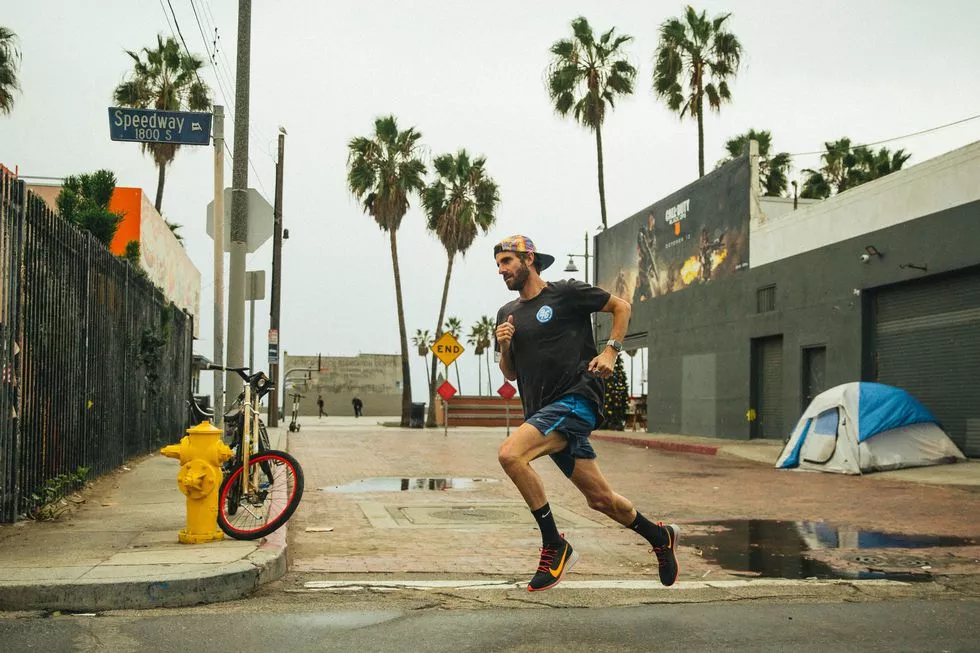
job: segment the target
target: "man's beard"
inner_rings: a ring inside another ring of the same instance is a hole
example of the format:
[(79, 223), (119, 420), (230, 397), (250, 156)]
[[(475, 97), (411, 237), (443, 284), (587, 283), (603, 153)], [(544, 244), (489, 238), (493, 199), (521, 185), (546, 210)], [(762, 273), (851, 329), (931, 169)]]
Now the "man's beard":
[(509, 290), (520, 291), (522, 290), (529, 277), (529, 269), (526, 263), (523, 263), (520, 269), (515, 274), (515, 275), (505, 280), (505, 282)]

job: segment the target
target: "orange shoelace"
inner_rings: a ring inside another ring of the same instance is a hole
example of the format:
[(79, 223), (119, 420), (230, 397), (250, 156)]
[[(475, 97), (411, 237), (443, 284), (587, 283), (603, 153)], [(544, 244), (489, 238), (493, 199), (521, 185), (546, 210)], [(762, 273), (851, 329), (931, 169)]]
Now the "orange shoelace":
[(542, 573), (549, 572), (554, 561), (558, 551), (557, 548), (545, 546), (540, 548), (541, 556), (537, 571)]

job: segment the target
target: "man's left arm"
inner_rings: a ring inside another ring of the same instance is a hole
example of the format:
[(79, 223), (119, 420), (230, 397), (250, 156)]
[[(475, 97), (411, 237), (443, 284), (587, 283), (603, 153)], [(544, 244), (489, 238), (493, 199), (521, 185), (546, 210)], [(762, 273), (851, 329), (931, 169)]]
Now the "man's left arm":
[[(608, 301), (600, 310), (612, 314), (612, 326), (610, 332), (610, 340), (621, 343), (625, 337), (631, 314), (631, 305), (619, 297), (610, 294)], [(588, 369), (604, 379), (611, 376), (619, 352), (611, 345), (607, 344), (590, 363)]]

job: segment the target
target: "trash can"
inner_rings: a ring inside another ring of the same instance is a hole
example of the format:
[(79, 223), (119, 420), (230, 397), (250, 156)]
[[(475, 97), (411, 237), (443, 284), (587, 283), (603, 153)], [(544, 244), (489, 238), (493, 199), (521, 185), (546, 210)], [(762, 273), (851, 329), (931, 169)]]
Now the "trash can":
[(417, 403), (413, 402), (411, 406), (410, 420), (409, 424), (410, 428), (423, 428), (425, 421), (425, 413), (426, 403)]

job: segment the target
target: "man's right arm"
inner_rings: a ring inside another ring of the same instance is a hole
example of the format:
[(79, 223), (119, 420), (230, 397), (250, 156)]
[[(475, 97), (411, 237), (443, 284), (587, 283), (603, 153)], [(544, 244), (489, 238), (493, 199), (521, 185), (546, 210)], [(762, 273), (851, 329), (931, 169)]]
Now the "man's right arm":
[(515, 381), (517, 377), (510, 354), (509, 346), (497, 353), (498, 357), (498, 365), (505, 378), (509, 381)]
[(507, 320), (497, 325), (495, 333), (496, 347), (497, 345), (496, 354), (499, 368), (507, 381), (512, 381), (516, 380), (517, 376), (511, 355), (511, 349), (512, 337), (514, 332), (513, 317), (508, 315)]

